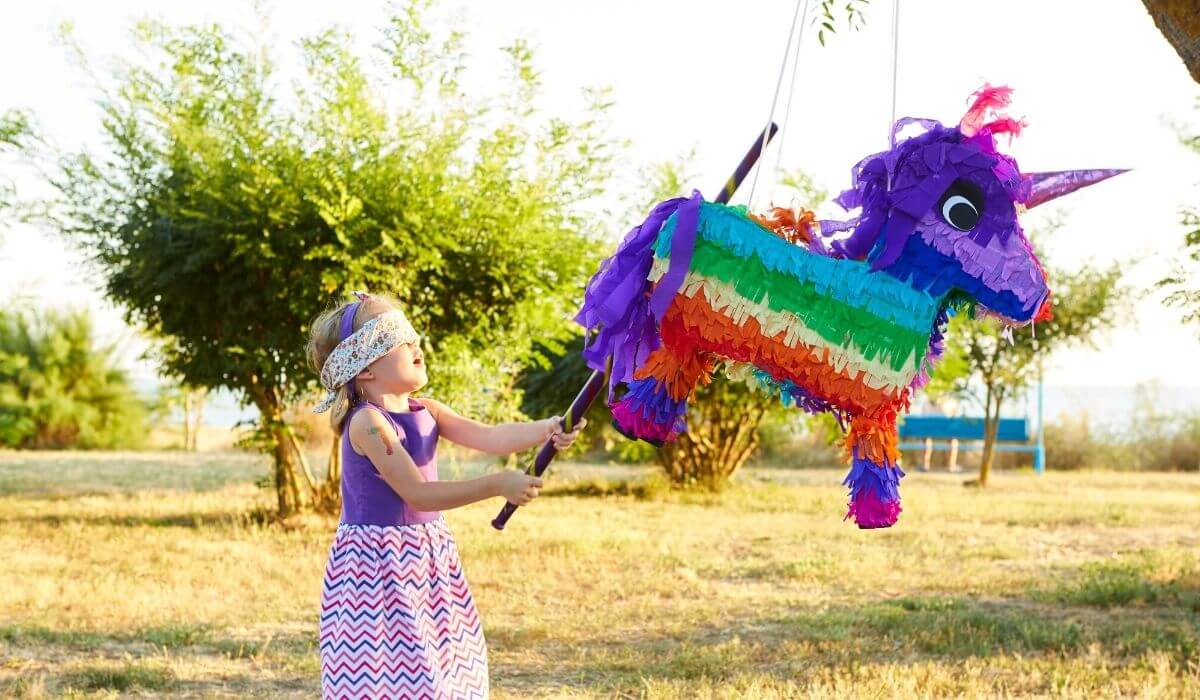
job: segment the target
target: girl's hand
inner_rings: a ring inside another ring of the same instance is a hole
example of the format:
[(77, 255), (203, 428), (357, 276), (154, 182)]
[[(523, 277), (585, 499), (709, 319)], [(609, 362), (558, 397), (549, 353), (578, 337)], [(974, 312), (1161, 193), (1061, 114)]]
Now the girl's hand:
[(511, 470), (502, 473), (500, 487), (501, 495), (509, 502), (519, 506), (526, 505), (539, 496), (539, 490), (543, 483), (542, 478), (531, 476), (521, 471)]
[(545, 439), (552, 439), (555, 447), (558, 451), (562, 451), (568, 448), (578, 437), (581, 431), (587, 425), (587, 420), (582, 417), (570, 432), (563, 432), (561, 425), (562, 417), (557, 416), (541, 421), (547, 425)]

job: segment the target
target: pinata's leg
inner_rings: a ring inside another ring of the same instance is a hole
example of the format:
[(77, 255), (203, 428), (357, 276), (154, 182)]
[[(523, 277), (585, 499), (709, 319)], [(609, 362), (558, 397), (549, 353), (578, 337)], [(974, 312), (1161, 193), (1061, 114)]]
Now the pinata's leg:
[(661, 446), (664, 442), (673, 440), (687, 428), (685, 418), (688, 398), (697, 385), (710, 380), (714, 365), (712, 360), (694, 351), (680, 354), (665, 345), (653, 352), (636, 372), (624, 395), (611, 406), (614, 426), (627, 437), (643, 440)]
[(867, 416), (854, 416), (846, 443), (852, 458), (851, 470), (843, 482), (850, 490), (849, 508), (846, 518), (854, 517), (856, 524), (863, 529), (889, 527), (896, 522), (901, 511), (899, 483), (904, 474), (899, 465), (897, 442), (897, 431), (894, 417), (882, 418)]

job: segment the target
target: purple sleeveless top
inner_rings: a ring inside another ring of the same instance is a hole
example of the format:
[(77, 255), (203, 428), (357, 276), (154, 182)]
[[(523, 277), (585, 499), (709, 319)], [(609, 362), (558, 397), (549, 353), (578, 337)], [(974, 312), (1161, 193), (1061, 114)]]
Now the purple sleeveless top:
[[(347, 428), (341, 439), (343, 471), (341, 484), (342, 494), (341, 524), (352, 525), (393, 526), (428, 523), (439, 518), (441, 513), (418, 511), (407, 504), (386, 482), (367, 456), (358, 454), (351, 444)], [(436, 452), (438, 437), (437, 422), (426, 408), (410, 398), (408, 412), (390, 412), (365, 402), (360, 403), (349, 411), (346, 424), (360, 410), (377, 410), (389, 420), (400, 437), (400, 445), (392, 448), (406, 450), (425, 479), (430, 482), (438, 480)]]

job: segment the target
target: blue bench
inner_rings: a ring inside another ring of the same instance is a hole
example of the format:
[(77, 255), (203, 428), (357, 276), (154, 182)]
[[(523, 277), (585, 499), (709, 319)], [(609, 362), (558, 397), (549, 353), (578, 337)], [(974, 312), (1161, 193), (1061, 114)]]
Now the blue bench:
[[(931, 454), (935, 450), (950, 450), (950, 471), (957, 471), (957, 455), (961, 442), (971, 442), (973, 448), (981, 449), (984, 436), (984, 418), (909, 415), (899, 425), (900, 450), (924, 450), (923, 470), (930, 469)], [(998, 426), (996, 452), (1025, 452), (1034, 454), (1034, 469), (1039, 474), (1044, 472), (1045, 452), (1040, 431), (1032, 445), (1029, 421), (1023, 418), (1000, 418)]]

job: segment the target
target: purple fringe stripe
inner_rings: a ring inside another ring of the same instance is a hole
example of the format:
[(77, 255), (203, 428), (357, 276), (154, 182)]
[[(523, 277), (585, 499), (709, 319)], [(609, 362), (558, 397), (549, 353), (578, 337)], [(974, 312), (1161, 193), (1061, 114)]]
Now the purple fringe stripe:
[(876, 465), (868, 460), (859, 458), (856, 452), (850, 471), (842, 483), (850, 489), (850, 501), (846, 519), (853, 517), (858, 527), (865, 529), (889, 527), (896, 522), (901, 511), (899, 488), (900, 479), (906, 474), (898, 467)]
[[(609, 396), (611, 404), (615, 384), (627, 384), (633, 380), (633, 373), (661, 343), (656, 322), (682, 281), (686, 271), (702, 198), (697, 191), (691, 198), (676, 198), (659, 203), (644, 221), (629, 232), (613, 256), (605, 260), (587, 285), (584, 301), (574, 320), (595, 334), (582, 353), (591, 369), (603, 370), (609, 357), (613, 359)], [(653, 246), (658, 234), (668, 219), (678, 211), (680, 215), (673, 242), (678, 241), (680, 250), (673, 250), (669, 274), (659, 282), (651, 299), (646, 293), (651, 283), (647, 280), (654, 257)]]

